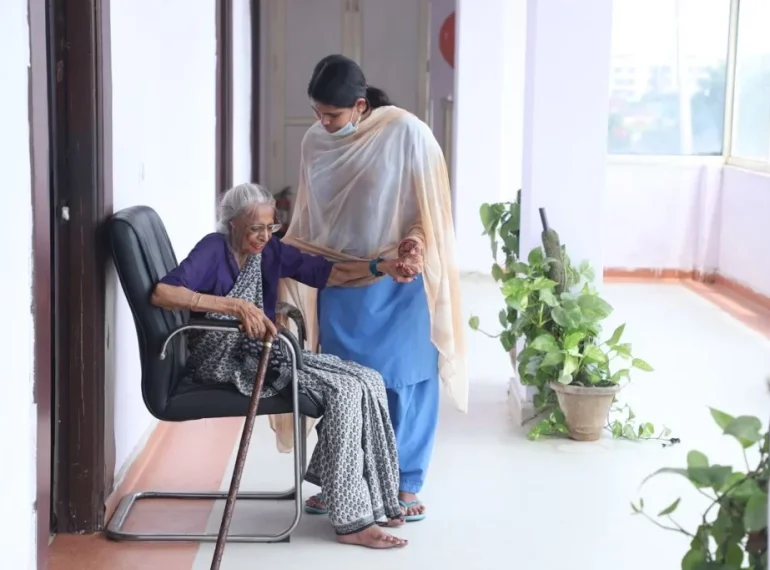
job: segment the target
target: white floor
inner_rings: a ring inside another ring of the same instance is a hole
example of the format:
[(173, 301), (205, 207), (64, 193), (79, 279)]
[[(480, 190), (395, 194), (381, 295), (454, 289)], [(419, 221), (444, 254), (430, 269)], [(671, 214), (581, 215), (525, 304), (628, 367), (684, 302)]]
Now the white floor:
[[(381, 552), (335, 544), (332, 529), (325, 517), (304, 516), (289, 544), (227, 545), (223, 570), (258, 568), (301, 569), (483, 568), (514, 568), (518, 570), (650, 570), (676, 570), (688, 546), (687, 538), (660, 530), (638, 516), (632, 516), (629, 503), (639, 497), (641, 479), (661, 466), (683, 466), (689, 449), (703, 450), (713, 462), (743, 464), (738, 446), (720, 433), (709, 417), (708, 405), (735, 415), (756, 415), (766, 422), (770, 408), (766, 378), (770, 369), (770, 342), (692, 292), (678, 285), (606, 285), (605, 295), (616, 308), (613, 323), (628, 322), (626, 332), (636, 354), (657, 368), (653, 373), (639, 373), (623, 396), (642, 419), (670, 426), (683, 443), (664, 450), (659, 443), (636, 444), (608, 439), (590, 445), (561, 440), (532, 443), (508, 420), (506, 394), (510, 365), (498, 343), (468, 330), (472, 386), (470, 414), (464, 415), (444, 406), (430, 478), (421, 496), (430, 511), (426, 520), (396, 531), (411, 541), (405, 550)], [(282, 489), (291, 481), (291, 456), (276, 453), (267, 422), (260, 418), (242, 489)], [(681, 495), (678, 522), (691, 528), (699, 519), (703, 500), (683, 480), (664, 475), (641, 490), (650, 511), (656, 512)], [(260, 529), (276, 532), (291, 519), (291, 504), (237, 507), (232, 532)], [(493, 331), (501, 301), (492, 282), (481, 278), (465, 279), (465, 311), (479, 315)], [(202, 545), (193, 570), (208, 570), (214, 546)], [(217, 529), (220, 510), (212, 514), (210, 529)]]

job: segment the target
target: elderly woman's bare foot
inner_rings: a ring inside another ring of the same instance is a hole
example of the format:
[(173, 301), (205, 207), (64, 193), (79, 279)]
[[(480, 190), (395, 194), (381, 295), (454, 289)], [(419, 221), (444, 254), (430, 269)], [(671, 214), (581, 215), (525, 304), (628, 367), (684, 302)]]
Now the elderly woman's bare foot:
[(378, 549), (400, 548), (407, 545), (408, 541), (396, 537), (384, 531), (378, 525), (373, 525), (362, 531), (354, 534), (344, 535), (338, 535), (337, 540), (341, 543), (362, 546), (369, 548)]

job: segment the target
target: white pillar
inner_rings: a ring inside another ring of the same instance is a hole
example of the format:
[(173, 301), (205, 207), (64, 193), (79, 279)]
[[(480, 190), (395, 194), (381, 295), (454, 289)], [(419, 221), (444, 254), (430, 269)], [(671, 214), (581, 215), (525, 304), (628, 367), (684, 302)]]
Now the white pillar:
[[(603, 208), (605, 189), (612, 9), (612, 0), (527, 0), (526, 60), (522, 178), (521, 256), (525, 258), (531, 249), (541, 244), (541, 224), (538, 209), (545, 206), (550, 226), (557, 231), (571, 259), (576, 263), (586, 259), (595, 270), (597, 284), (601, 283), (603, 267)], [(525, 420), (532, 415), (532, 389), (525, 389), (515, 379), (511, 384), (510, 396), (511, 412), (516, 419)]]
[(479, 272), (489, 274), (492, 262), (488, 238), (483, 236), (479, 210), (482, 203), (512, 200), (521, 184), (521, 157), (525, 27), (526, 0), (457, 0), (456, 19), (454, 154), (455, 223), (458, 243), (456, 251), (461, 272)]
[(537, 209), (545, 206), (550, 224), (558, 233), (573, 262), (590, 261), (600, 282), (603, 268), (602, 248), (608, 118), (608, 102), (612, 14), (612, 0), (527, 0), (526, 80), (525, 84), (521, 256), (540, 243), (541, 224)]

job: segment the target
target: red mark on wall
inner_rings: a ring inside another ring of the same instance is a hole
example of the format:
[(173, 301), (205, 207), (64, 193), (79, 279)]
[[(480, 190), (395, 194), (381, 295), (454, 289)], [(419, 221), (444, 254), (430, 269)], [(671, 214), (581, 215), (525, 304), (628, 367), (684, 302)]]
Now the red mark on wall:
[(438, 44), (440, 53), (450, 67), (454, 68), (455, 44), (455, 12), (453, 11), (444, 21), (439, 32)]

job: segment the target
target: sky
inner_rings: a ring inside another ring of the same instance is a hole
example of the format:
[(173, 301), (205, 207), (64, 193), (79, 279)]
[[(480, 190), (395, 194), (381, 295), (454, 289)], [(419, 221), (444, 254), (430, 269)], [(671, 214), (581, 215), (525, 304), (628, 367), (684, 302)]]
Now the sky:
[[(613, 0), (613, 56), (631, 55), (638, 61), (652, 65), (673, 63), (676, 56), (676, 9), (678, 4), (683, 55), (717, 61), (726, 59), (729, 28), (730, 0)], [(767, 31), (770, 24), (770, 0), (741, 0), (741, 13), (739, 33), (739, 52), (770, 53), (770, 35)]]

